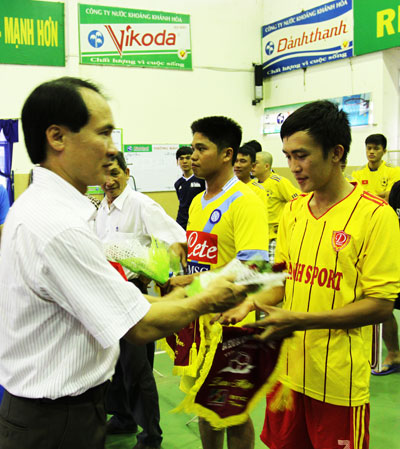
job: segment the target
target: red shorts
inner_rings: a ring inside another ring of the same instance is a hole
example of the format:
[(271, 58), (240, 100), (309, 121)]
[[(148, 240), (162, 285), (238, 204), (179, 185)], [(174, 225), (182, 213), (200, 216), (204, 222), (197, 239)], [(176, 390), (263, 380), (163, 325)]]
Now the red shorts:
[[(369, 423), (370, 411), (369, 404), (353, 407), (339, 406), (321, 402), (297, 392), (293, 391), (293, 405), (292, 410), (273, 412), (267, 406), (264, 425), (260, 438), (270, 449), (369, 449)], [(267, 403), (273, 399), (276, 389), (267, 397)]]

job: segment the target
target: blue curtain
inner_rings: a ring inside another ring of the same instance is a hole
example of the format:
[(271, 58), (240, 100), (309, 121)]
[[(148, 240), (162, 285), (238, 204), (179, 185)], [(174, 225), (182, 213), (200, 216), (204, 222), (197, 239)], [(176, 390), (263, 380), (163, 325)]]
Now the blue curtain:
[(14, 201), (14, 182), (13, 173), (11, 169), (12, 165), (13, 143), (18, 141), (18, 120), (9, 119), (7, 120), (0, 120), (0, 131), (2, 130), (4, 135), (7, 142), (5, 146), (5, 151), (4, 172), (0, 167), (0, 175), (5, 177), (7, 181), (6, 183), (7, 191), (9, 196), (10, 206)]

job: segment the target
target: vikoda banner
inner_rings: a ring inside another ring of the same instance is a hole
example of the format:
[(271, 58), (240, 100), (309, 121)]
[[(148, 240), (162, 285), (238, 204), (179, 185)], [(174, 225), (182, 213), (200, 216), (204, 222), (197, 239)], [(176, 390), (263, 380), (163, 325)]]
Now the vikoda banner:
[(188, 70), (192, 69), (192, 57), (190, 31), (190, 15), (163, 12), (79, 4), (79, 26), (80, 64), (131, 66)]

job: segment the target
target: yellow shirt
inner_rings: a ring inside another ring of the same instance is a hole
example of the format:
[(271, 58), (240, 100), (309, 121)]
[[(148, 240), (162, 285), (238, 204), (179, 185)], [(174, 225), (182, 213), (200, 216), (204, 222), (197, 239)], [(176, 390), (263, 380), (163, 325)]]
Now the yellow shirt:
[(298, 196), (302, 192), (293, 186), (293, 185), (289, 180), (275, 173), (271, 173), (271, 175), (261, 184), (264, 188), (268, 197), (268, 209), (269, 231), (269, 238), (273, 239), (277, 237), (278, 226), (285, 204)]
[(246, 184), (233, 177), (224, 187), (221, 193), (209, 200), (204, 200), (204, 192), (196, 196), (191, 203), (187, 228), (188, 256), (188, 272), (208, 271), (224, 265), (236, 257), (240, 260), (248, 260), (254, 258), (268, 259), (268, 224), (267, 213), (260, 200)]
[(390, 191), (395, 181), (400, 180), (400, 167), (394, 167), (382, 161), (382, 163), (377, 170), (369, 170), (368, 164), (358, 170), (352, 172), (352, 177), (360, 184), (362, 188), (374, 194), (379, 194), (386, 191)]
[[(355, 187), (351, 194), (328, 210), (324, 215), (317, 219), (310, 212), (309, 203), (313, 193), (300, 196), (288, 204), (283, 213), (279, 229), (275, 258), (276, 262), (286, 261), (290, 276), (286, 282), (283, 309), (302, 312), (317, 312), (340, 308), (366, 297), (394, 300), (400, 288), (400, 235), (397, 216), (389, 205), (381, 199), (365, 191), (354, 182)], [(287, 375), (282, 381), (292, 389), (323, 402), (345, 406), (357, 406), (369, 402), (369, 387), (372, 338), (372, 325), (348, 330), (331, 330), (327, 329), (300, 331), (295, 332), (292, 338), (286, 340), (284, 345)]]
[(266, 210), (267, 208), (268, 200), (268, 196), (266, 192), (264, 187), (259, 183), (253, 179), (248, 183), (246, 184), (261, 200), (265, 206)]

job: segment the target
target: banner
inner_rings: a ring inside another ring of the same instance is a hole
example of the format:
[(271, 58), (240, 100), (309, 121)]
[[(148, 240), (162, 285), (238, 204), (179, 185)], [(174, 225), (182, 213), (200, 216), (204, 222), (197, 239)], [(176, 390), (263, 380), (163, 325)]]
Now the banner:
[(267, 25), (262, 27), (263, 69), (264, 77), (273, 75), (349, 57), (353, 55), (353, 19), (352, 0), (336, 0)]
[(65, 66), (64, 21), (64, 3), (23, 0), (24, 1), (3, 1), (1, 5), (0, 28), (0, 63), (53, 66)]
[(400, 0), (354, 0), (354, 34), (355, 46), (354, 51), (355, 55), (360, 55), (390, 48), (400, 46), (400, 30), (399, 26), (400, 8)]
[[(348, 96), (332, 98), (328, 100), (338, 105), (339, 109), (345, 111), (348, 115), (350, 126), (364, 126), (372, 123), (373, 120), (372, 113), (371, 93), (364, 93)], [(279, 133), (283, 123), (288, 116), (297, 109), (306, 104), (307, 103), (296, 103), (298, 104), (287, 105), (264, 109), (263, 122), (263, 134), (270, 134)]]
[(169, 69), (192, 70), (192, 57), (190, 31), (190, 16), (181, 14), (93, 5), (79, 4), (79, 26), (80, 64), (129, 66), (138, 67), (151, 67)]

